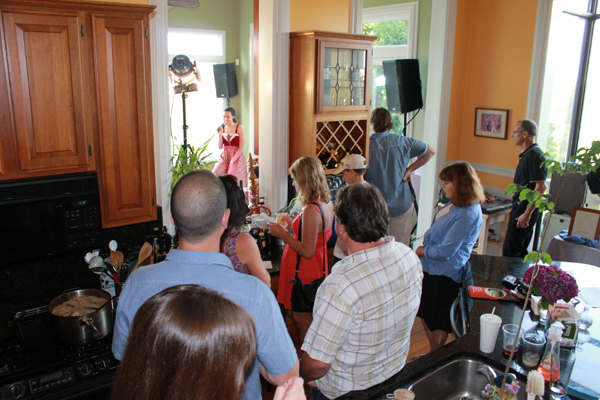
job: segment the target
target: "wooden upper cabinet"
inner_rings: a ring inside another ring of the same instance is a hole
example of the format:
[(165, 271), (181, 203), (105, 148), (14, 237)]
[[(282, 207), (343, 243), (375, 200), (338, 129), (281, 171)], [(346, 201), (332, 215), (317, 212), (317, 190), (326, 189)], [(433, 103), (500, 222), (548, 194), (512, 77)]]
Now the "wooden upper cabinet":
[(13, 131), (12, 138), (3, 137), (7, 142), (11, 142), (16, 154), (15, 177), (38, 176), (48, 170), (54, 173), (77, 172), (91, 169), (88, 145), (90, 132), (86, 125), (86, 100), (84, 92), (80, 27), (82, 16), (76, 13), (13, 12), (4, 10), (2, 17), (10, 102)]
[(102, 216), (104, 228), (155, 219), (156, 215), (153, 139), (151, 97), (151, 86), (149, 42), (147, 33), (148, 17), (125, 17), (106, 15), (92, 15), (93, 43), (100, 150), (100, 173), (101, 191), (105, 194), (102, 200)]

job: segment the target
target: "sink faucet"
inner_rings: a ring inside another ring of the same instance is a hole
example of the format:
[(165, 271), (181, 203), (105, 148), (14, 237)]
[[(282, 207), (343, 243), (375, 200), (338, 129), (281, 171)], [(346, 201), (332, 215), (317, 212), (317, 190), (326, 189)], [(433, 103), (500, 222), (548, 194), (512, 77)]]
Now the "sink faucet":
[(481, 364), (476, 368), (476, 372), (481, 374), (485, 376), (487, 379), (489, 384), (493, 385), (494, 381), (497, 376), (497, 374), (494, 369), (489, 366)]

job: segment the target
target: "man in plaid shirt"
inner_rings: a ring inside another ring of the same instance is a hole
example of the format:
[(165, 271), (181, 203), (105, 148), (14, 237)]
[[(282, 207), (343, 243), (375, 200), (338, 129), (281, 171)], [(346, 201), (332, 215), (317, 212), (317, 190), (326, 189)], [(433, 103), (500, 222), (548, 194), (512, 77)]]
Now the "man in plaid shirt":
[(301, 361), (301, 375), (311, 386), (311, 400), (334, 399), (352, 391), (364, 390), (384, 381), (402, 369), (409, 351), (411, 330), (420, 302), (423, 275), (420, 260), (410, 248), (391, 237), (385, 237), (388, 226), (388, 210), (384, 199), (376, 186), (361, 184), (345, 186), (338, 192), (336, 209), (336, 232), (348, 247), (349, 255), (335, 265), (332, 272), (319, 288), (314, 306), (313, 320), (302, 346), (305, 353)]

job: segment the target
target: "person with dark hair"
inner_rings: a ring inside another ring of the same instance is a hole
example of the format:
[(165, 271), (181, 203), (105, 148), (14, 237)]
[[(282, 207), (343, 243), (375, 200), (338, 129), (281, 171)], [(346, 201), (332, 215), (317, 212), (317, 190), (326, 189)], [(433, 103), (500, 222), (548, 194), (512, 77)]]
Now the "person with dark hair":
[(243, 399), (259, 399), (261, 392), (259, 374), (274, 385), (280, 385), (298, 374), (298, 358), (277, 303), (270, 289), (254, 277), (236, 272), (226, 255), (219, 253), (221, 236), (228, 225), (230, 213), (227, 207), (226, 189), (220, 179), (208, 170), (197, 170), (182, 177), (173, 190), (171, 198), (171, 214), (180, 237), (179, 247), (170, 251), (165, 261), (137, 269), (127, 280), (121, 293), (116, 313), (112, 348), (115, 359), (123, 359), (133, 320), (140, 306), (149, 298), (167, 288), (183, 284), (198, 284), (215, 291), (246, 310), (253, 318), (257, 333), (256, 354), (247, 375)]
[(219, 128), (218, 147), (223, 150), (218, 160), (213, 169), (214, 174), (227, 174), (235, 176), (237, 180), (242, 182), (242, 186), (246, 188), (248, 184), (247, 169), (248, 169), (243, 152), (245, 143), (244, 129), (237, 121), (235, 117), (235, 108), (227, 106), (223, 111), (223, 123)]
[(388, 208), (384, 198), (375, 186), (363, 183), (343, 186), (337, 194), (336, 215), (336, 230), (348, 249), (349, 255), (335, 265), (331, 274), (327, 277), (318, 290), (313, 313), (313, 320), (302, 347), (305, 353), (301, 361), (301, 376), (311, 385), (317, 385), (311, 389), (311, 400), (334, 399), (349, 392), (365, 390), (384, 381), (404, 368), (410, 345), (410, 335), (421, 297), (422, 268), (418, 258), (409, 247), (386, 235), (388, 228)]
[(242, 273), (249, 274), (261, 280), (270, 287), (271, 280), (270, 275), (264, 266), (257, 243), (253, 237), (246, 233), (241, 233), (239, 229), (245, 222), (249, 209), (245, 202), (245, 196), (242, 188), (238, 186), (235, 176), (227, 175), (220, 175), (219, 177), (224, 185), (227, 195), (227, 207), (230, 211), (228, 225), (221, 237), (220, 251), (230, 259), (235, 270)]
[[(534, 121), (524, 119), (517, 122), (512, 135), (514, 142), (521, 150), (514, 178), (514, 183), (520, 186), (526, 186), (543, 194), (546, 190), (547, 167), (542, 164), (546, 159), (540, 147), (535, 143), (538, 127)], [(519, 200), (519, 193), (515, 193), (513, 197), (513, 205), (509, 219), (503, 247), (503, 256), (524, 258), (528, 253), (527, 249), (533, 236), (534, 228), (539, 216), (539, 210), (535, 207), (535, 203)]]
[(306, 156), (300, 158), (293, 163), (289, 170), (303, 208), (293, 221), (288, 216), (286, 221), (292, 230), (293, 237), (279, 223), (269, 223), (270, 232), (272, 236), (281, 238), (286, 243), (281, 261), (279, 285), (277, 295), (278, 302), (282, 304), (286, 310), (290, 310), (293, 319), (300, 332), (300, 340), (303, 341), (307, 330), (312, 321), (312, 312), (293, 312), (291, 303), (293, 282), (298, 265), (298, 275), (303, 284), (307, 285), (327, 274), (327, 257), (326, 244), (332, 234), (333, 212), (333, 206), (322, 164), (317, 158)]
[[(168, 398), (173, 400), (238, 399), (244, 389), (246, 372), (254, 361), (256, 350), (256, 332), (253, 319), (247, 311), (214, 291), (198, 285), (178, 285), (166, 289), (148, 299), (140, 308), (135, 316), (131, 333), (131, 344), (126, 348), (112, 392), (111, 400), (160, 400)], [(289, 391), (288, 399), (305, 399), (301, 378), (291, 378), (297, 389)]]
[[(371, 125), (372, 133), (370, 137), (369, 158), (369, 166), (364, 179), (378, 188), (384, 197), (388, 206), (390, 218), (388, 235), (395, 237), (397, 241), (410, 246), (410, 239), (412, 228), (413, 212), (414, 208), (412, 195), (408, 183), (411, 173), (427, 163), (435, 154), (435, 150), (421, 141), (404, 136), (391, 133), (393, 126), (391, 122), (391, 116), (388, 110), (384, 108), (376, 108), (371, 115)], [(417, 157), (416, 161), (409, 165), (411, 159)]]
[(481, 202), (485, 200), (483, 188), (475, 171), (471, 165), (465, 162), (459, 162), (446, 167), (439, 174), (445, 194), (450, 201), (436, 213), (431, 228), (425, 233), (423, 245), (417, 248), (416, 253), (421, 258), (424, 274), (421, 302), (417, 316), (421, 319), (430, 344), (430, 352), (444, 346), (448, 333), (452, 332), (449, 314), (452, 303), (457, 298), (463, 279), (463, 268), (468, 261), (474, 245), (477, 241), (482, 224)]

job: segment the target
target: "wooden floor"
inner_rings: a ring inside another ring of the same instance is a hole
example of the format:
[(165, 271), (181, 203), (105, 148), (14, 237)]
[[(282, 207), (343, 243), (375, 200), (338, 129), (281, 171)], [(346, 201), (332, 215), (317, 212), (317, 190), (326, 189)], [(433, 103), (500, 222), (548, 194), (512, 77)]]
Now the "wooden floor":
[[(414, 357), (421, 354), (425, 354), (429, 352), (429, 344), (422, 324), (419, 318), (416, 318), (411, 334), (411, 341), (409, 353), (407, 360), (408, 363)], [(299, 355), (300, 357), (301, 353), (299, 339), (299, 332), (291, 319), (287, 319), (286, 322), (287, 327)], [(262, 388), (262, 396), (264, 400), (272, 400), (274, 393), (274, 387), (261, 378)], [(310, 396), (308, 388), (305, 386), (306, 395), (308, 400), (310, 400)]]

